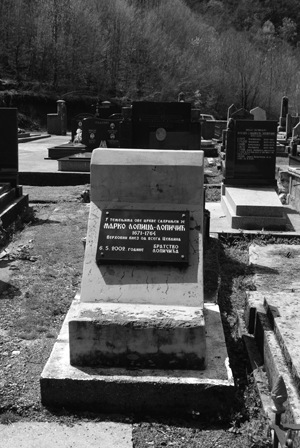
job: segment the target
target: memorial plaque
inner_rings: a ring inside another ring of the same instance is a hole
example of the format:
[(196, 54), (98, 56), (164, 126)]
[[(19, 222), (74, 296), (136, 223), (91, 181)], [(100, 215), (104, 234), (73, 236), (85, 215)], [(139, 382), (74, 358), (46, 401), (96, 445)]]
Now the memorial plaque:
[(97, 263), (101, 264), (106, 263), (117, 262), (126, 263), (141, 262), (149, 264), (174, 263), (172, 264), (188, 264), (189, 252), (189, 211), (167, 211), (107, 209), (102, 212), (96, 258)]

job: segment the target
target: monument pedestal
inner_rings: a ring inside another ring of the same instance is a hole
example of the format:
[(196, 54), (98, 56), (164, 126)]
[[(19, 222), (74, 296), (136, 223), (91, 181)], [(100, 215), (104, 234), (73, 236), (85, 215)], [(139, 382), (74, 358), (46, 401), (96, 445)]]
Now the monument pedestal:
[(101, 305), (93, 303), (80, 303), (76, 319), (69, 321), (70, 351), (70, 361), (73, 366), (92, 366), (153, 369), (178, 369), (199, 370), (204, 369), (204, 363), (206, 347), (205, 342), (205, 328), (203, 311), (197, 307), (127, 304), (102, 303)]
[(202, 151), (146, 150), (113, 149), (100, 148), (93, 150), (91, 164), (91, 200), (80, 299), (73, 302), (60, 335), (41, 377), (42, 404), (109, 412), (184, 413), (193, 411), (203, 413), (214, 412), (230, 403), (233, 385), (218, 305), (204, 304), (203, 279), (203, 221), (204, 209), (203, 198), (204, 156)]
[(225, 186), (225, 193), (221, 198), (221, 205), (229, 223), (233, 229), (258, 230), (284, 230), (287, 224), (282, 205), (280, 200), (274, 188), (261, 186), (253, 187), (233, 187)]

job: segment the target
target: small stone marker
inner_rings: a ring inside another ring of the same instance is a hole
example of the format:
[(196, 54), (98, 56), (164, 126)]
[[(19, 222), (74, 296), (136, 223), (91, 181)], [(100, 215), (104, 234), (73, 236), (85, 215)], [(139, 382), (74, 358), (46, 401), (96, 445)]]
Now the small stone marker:
[(250, 113), (254, 116), (254, 120), (257, 121), (263, 121), (267, 119), (266, 115), (266, 111), (260, 107), (253, 108), (255, 109), (250, 110)]

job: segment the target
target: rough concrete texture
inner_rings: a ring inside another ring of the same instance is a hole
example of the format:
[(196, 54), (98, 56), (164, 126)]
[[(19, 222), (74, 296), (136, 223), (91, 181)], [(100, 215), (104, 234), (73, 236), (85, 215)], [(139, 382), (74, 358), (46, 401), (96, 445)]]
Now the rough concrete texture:
[(132, 426), (128, 424), (115, 423), (109, 422), (85, 423), (84, 422), (70, 426), (54, 423), (30, 423), (18, 422), (7, 425), (0, 425), (1, 445), (6, 448), (81, 448), (85, 447), (94, 448), (132, 448)]
[(167, 414), (171, 415), (178, 414), (185, 415), (192, 411), (212, 414), (218, 411), (221, 407), (230, 409), (234, 388), (231, 370), (229, 366), (226, 345), (218, 306), (213, 304), (206, 304), (204, 310), (206, 326), (207, 364), (206, 369), (201, 371), (181, 370), (160, 370), (142, 369), (74, 367), (70, 365), (69, 356), (68, 321), (77, 315), (80, 302), (77, 298), (72, 304), (54, 348), (41, 376), (41, 391), (42, 403), (47, 406), (55, 406), (68, 408), (91, 409), (102, 412)]
[(205, 327), (203, 310), (198, 307), (174, 307), (132, 304), (109, 304), (81, 303), (76, 319), (69, 322), (70, 357), (72, 365), (90, 366), (97, 365), (112, 367), (158, 368), (203, 369), (205, 354)]

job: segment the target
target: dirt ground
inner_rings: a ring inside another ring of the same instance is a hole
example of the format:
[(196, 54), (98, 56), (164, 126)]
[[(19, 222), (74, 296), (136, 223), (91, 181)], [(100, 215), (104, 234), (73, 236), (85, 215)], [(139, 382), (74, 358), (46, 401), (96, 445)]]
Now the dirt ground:
[[(89, 186), (84, 185), (72, 187), (24, 187), (24, 192), (29, 194), (31, 211), (27, 217), (27, 222), (21, 232), (15, 233), (11, 242), (5, 249), (0, 249), (0, 270), (1, 274), (0, 293), (0, 423), (9, 423), (16, 420), (43, 421), (58, 421), (71, 424), (75, 421), (104, 420), (133, 422), (133, 447), (138, 448), (171, 446), (176, 447), (253, 447), (268, 446), (269, 439), (262, 435), (265, 431), (266, 425), (260, 414), (259, 404), (254, 389), (250, 387), (247, 393), (245, 385), (238, 391), (237, 403), (244, 402), (237, 409), (233, 409), (229, 416), (217, 415), (205, 422), (196, 415), (187, 416), (186, 419), (164, 419), (152, 417), (95, 415), (84, 413), (73, 414), (63, 410), (46, 409), (41, 406), (39, 380), (41, 373), (50, 353), (66, 313), (80, 285), (84, 253), (82, 239), (86, 234), (89, 204), (82, 201), (81, 194)], [(233, 341), (232, 350), (237, 358), (232, 364), (241, 362), (234, 372), (243, 371), (243, 377), (246, 363), (244, 349), (238, 341)], [(215, 263), (215, 252), (218, 248), (212, 245), (212, 263)], [(246, 414), (244, 410), (246, 399), (251, 404)], [(208, 273), (211, 268), (208, 261)], [(237, 379), (242, 383), (245, 379)]]

